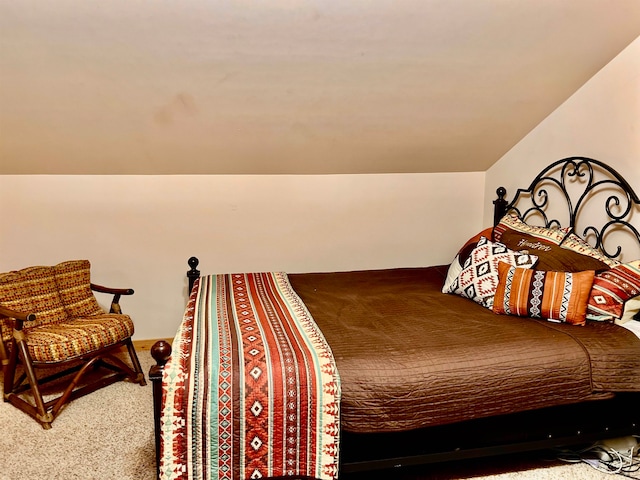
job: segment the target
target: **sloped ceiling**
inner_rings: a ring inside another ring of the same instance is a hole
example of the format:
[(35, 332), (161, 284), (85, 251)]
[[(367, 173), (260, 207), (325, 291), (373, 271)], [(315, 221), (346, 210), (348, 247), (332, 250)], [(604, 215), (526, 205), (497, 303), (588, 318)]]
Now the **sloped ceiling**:
[(74, 174), (291, 174), (482, 171), (488, 168), (640, 34), (640, 0), (194, 0), (174, 1), (0, 0), (0, 174), (47, 173)]

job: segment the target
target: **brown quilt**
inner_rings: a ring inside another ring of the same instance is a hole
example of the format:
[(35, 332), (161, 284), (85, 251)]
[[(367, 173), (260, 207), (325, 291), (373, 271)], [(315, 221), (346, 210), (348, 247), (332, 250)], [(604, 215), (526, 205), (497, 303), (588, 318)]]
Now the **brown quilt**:
[(640, 339), (627, 330), (612, 324), (591, 324), (581, 327), (495, 314), (467, 299), (441, 293), (448, 266), (335, 273), (289, 274), (290, 282), (309, 310), (332, 348), (342, 383), (341, 428), (356, 432), (397, 431), (456, 422), (464, 420), (610, 396), (609, 391), (640, 391)]

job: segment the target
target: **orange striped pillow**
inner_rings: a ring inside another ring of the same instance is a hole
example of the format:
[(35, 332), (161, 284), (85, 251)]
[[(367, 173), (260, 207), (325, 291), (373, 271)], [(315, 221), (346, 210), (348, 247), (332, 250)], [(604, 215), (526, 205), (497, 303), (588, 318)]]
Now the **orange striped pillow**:
[(494, 297), (493, 312), (499, 314), (526, 316), (576, 325), (584, 325), (588, 302), (595, 275), (593, 270), (572, 273), (534, 270), (515, 267), (504, 262), (500, 262), (498, 266), (499, 283)]

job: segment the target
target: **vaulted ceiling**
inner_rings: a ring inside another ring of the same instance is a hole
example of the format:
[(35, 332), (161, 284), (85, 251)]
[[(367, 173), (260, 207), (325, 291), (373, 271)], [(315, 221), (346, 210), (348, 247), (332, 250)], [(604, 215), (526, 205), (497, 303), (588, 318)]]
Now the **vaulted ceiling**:
[(100, 174), (287, 174), (482, 171), (488, 168), (627, 46), (640, 35), (640, 0), (218, 0), (190, 0), (171, 2), (57, 0), (0, 0), (0, 174), (23, 173)]

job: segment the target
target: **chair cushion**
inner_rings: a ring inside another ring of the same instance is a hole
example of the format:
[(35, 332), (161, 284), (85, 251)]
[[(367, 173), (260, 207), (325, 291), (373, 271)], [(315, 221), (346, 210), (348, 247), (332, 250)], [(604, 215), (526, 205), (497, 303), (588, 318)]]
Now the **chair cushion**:
[(128, 315), (103, 313), (86, 318), (71, 319), (55, 324), (51, 324), (31, 329), (25, 329), (27, 334), (27, 345), (33, 362), (56, 362), (79, 357), (83, 355), (114, 344), (132, 336), (134, 332), (133, 322)]
[(90, 262), (87, 260), (74, 260), (64, 262), (54, 266), (55, 278), (62, 302), (69, 318), (75, 318), (91, 316), (105, 313), (98, 303), (90, 287)]
[[(26, 313), (36, 313), (38, 324), (56, 323), (66, 321), (68, 317), (56, 284), (55, 273), (52, 267), (44, 266), (34, 266), (20, 270), (0, 274), (0, 302), (7, 308)], [(12, 328), (4, 318), (3, 338), (11, 334)], [(29, 326), (30, 322), (26, 322), (25, 326)]]

